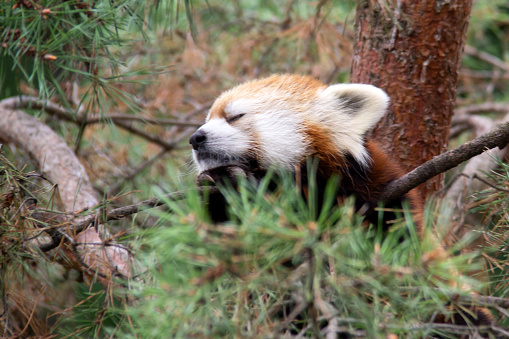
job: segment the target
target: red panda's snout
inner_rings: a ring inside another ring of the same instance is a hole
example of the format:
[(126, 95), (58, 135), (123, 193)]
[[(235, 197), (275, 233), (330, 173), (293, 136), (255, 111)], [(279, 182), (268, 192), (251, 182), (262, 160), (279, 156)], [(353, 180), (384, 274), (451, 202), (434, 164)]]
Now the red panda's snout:
[(205, 144), (207, 138), (205, 133), (203, 131), (199, 130), (194, 133), (191, 136), (189, 140), (189, 142), (192, 146), (193, 150), (197, 151), (199, 148)]
[(253, 161), (256, 157), (256, 147), (254, 139), (242, 124), (238, 123), (232, 124), (231, 120), (219, 117), (210, 119), (193, 134), (192, 134), (188, 142), (192, 145), (193, 158), (198, 168), (199, 174), (212, 169), (227, 166), (241, 166)]

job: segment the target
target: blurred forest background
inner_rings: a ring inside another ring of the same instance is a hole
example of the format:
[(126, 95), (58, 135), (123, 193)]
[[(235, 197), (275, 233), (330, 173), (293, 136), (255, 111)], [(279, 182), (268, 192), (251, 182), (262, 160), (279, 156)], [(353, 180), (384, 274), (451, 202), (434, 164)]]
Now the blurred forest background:
[[(442, 237), (452, 255), (447, 259), (433, 257), (432, 234), (419, 238), (406, 212), (391, 233), (385, 236), (375, 227), (364, 228), (351, 203), (339, 208), (330, 203), (319, 215), (299, 198), (290, 179), (280, 182), (285, 192), (278, 199), (244, 186), (238, 194), (227, 192), (235, 222), (220, 226), (209, 224), (196, 185), (188, 137), (203, 122), (209, 107), (222, 91), (244, 81), (274, 73), (306, 73), (326, 83), (348, 82), (352, 63), (356, 1), (236, 0), (229, 2), (211, 0), (103, 1), (19, 0), (0, 3), (0, 124), (5, 132), (0, 138), (0, 335), (4, 337), (74, 338), (267, 337), (425, 337), (433, 334), (451, 337), (481, 333), (496, 337), (509, 336), (509, 295), (507, 257), (509, 214), (509, 170), (504, 151), (492, 152), (447, 174), (444, 187), (428, 205), (425, 223)], [(449, 148), (455, 147), (494, 128), (498, 122), (509, 121), (509, 2), (500, 0), (476, 0), (473, 5), (457, 88), (457, 108), (452, 121)], [(434, 323), (433, 318), (473, 305), (489, 307), (496, 321), (489, 326)], [(455, 287), (467, 284), (479, 294), (472, 294)]]

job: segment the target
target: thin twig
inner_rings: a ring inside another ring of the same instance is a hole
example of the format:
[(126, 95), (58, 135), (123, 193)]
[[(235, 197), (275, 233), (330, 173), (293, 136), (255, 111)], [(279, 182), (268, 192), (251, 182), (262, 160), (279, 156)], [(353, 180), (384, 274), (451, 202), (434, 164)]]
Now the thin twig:
[(120, 180), (110, 188), (107, 190), (110, 195), (114, 195), (118, 193), (125, 182), (132, 179), (141, 172), (149, 166), (150, 166), (156, 161), (162, 157), (167, 153), (167, 149), (162, 149), (159, 153), (147, 160), (141, 164), (136, 168), (131, 170)]
[(507, 72), (509, 72), (509, 64), (498, 58), (490, 54), (483, 51), (481, 51), (474, 47), (469, 45), (465, 45), (464, 49), (464, 53), (468, 55), (473, 56), (479, 59), (489, 63), (494, 66), (503, 70)]
[[(463, 294), (459, 295), (453, 291), (449, 291), (438, 288), (433, 289), (438, 291), (442, 294), (450, 298), (453, 298), (459, 303), (470, 305), (487, 306), (491, 306), (496, 305), (505, 308), (509, 308), (509, 298), (496, 297), (490, 296), (484, 296), (476, 294)], [(421, 290), (420, 287), (406, 287), (402, 290), (415, 291)]]
[(505, 113), (509, 112), (509, 103), (487, 102), (475, 105), (471, 105), (455, 109), (455, 116), (460, 116), (474, 114), (488, 113), (492, 112), (501, 113)]
[(496, 190), (504, 192), (509, 192), (509, 190), (497, 186), (491, 183), (474, 173), (474, 174), (470, 176), (463, 173), (460, 173), (457, 177), (461, 176), (465, 177), (469, 179), (476, 179), (480, 181), (486, 185)]
[[(101, 122), (101, 118), (85, 118), (81, 109), (75, 113), (57, 104), (47, 101), (42, 101), (34, 97), (26, 96), (18, 96), (5, 99), (0, 102), (1, 107), (2, 106), (18, 109), (23, 108), (42, 109), (49, 114), (57, 116), (59, 119), (77, 124), (82, 128), (87, 125), (89, 120), (93, 123)], [(117, 126), (149, 141), (159, 145), (167, 150), (171, 150), (175, 148), (177, 141), (169, 142), (159, 137), (159, 136), (148, 133), (143, 130), (136, 127), (126, 121), (126, 119), (111, 119)], [(189, 126), (194, 128), (183, 131), (184, 138), (188, 136), (195, 127), (201, 125), (201, 123), (195, 122), (190, 123), (181, 121), (174, 121), (180, 126)], [(206, 106), (202, 106), (194, 110), (199, 111), (205, 110)], [(148, 119), (139, 117), (140, 121)], [(136, 116), (133, 116), (132, 120), (136, 120)], [(122, 115), (124, 118), (128, 115)], [(179, 141), (183, 138), (180, 136)], [(190, 113), (194, 115), (194, 111)], [(108, 120), (104, 120), (106, 123)]]
[[(202, 122), (192, 122), (175, 119), (155, 118), (129, 114), (123, 114), (115, 113), (108, 115), (98, 115), (91, 117), (84, 116), (83, 109), (78, 109), (77, 112), (73, 112), (62, 106), (49, 101), (45, 101), (41, 100), (36, 97), (21, 95), (22, 96), (11, 97), (0, 101), (0, 105), (15, 109), (42, 109), (51, 115), (55, 115), (61, 119), (81, 125), (87, 125), (101, 123), (106, 123), (109, 121), (134, 121), (158, 124), (159, 125), (172, 125), (188, 127), (198, 127), (202, 125)], [(207, 109), (209, 105), (204, 105), (196, 108), (186, 115), (194, 115)]]
[(148, 141), (156, 144), (168, 150), (172, 150), (176, 145), (176, 143), (167, 141), (163, 139), (156, 135), (151, 134), (130, 124), (123, 121), (115, 121), (115, 125), (140, 137)]
[(46, 288), (44, 285), (39, 292), (35, 300), (34, 301), (32, 310), (29, 317), (25, 322), (26, 322), (26, 324), (22, 331), (16, 335), (22, 336), (25, 331), (30, 327), (34, 314), (37, 309), (38, 304), (41, 297), (46, 289)]
[(476, 79), (490, 79), (491, 81), (500, 80), (509, 80), (509, 72), (506, 72), (502, 73), (499, 71), (476, 71), (465, 69), (463, 69), (459, 71), (459, 75), (465, 77)]
[(119, 121), (134, 121), (139, 122), (150, 123), (158, 125), (171, 125), (187, 127), (197, 127), (201, 126), (204, 122), (195, 122), (183, 121), (176, 119), (160, 118), (156, 118), (140, 116), (131, 114), (119, 114), (117, 113), (108, 115), (98, 116), (88, 118), (81, 122), (87, 125), (100, 123), (104, 123), (110, 121), (116, 122)]
[[(459, 325), (444, 323), (428, 323), (422, 323), (406, 325), (402, 324), (395, 324), (387, 323), (379, 324), (378, 327), (383, 330), (388, 329), (406, 331), (411, 332), (424, 330), (429, 331), (433, 330), (438, 331), (447, 331), (448, 333), (461, 334), (484, 333), (488, 333), (491, 331), (496, 331), (502, 333), (501, 331), (505, 331), (495, 325), (480, 325), (476, 326), (472, 325)], [(352, 318), (335, 317), (335, 322), (342, 324), (365, 324), (368, 322), (362, 319)]]
[(325, 339), (332, 339), (336, 338), (336, 334), (339, 330), (337, 319), (333, 315), (338, 313), (334, 306), (329, 303), (325, 302), (321, 296), (321, 290), (317, 288), (315, 295), (315, 305), (321, 312), (324, 316), (328, 323), (328, 325), (322, 330), (322, 334), (325, 335)]
[(458, 302), (469, 304), (474, 304), (478, 305), (487, 306), (495, 305), (504, 308), (509, 308), (509, 298), (496, 297), (490, 296), (483, 296), (475, 294), (470, 294), (466, 295), (460, 295), (458, 298)]
[(322, 338), (318, 324), (317, 318), (318, 314), (315, 303), (314, 283), (316, 271), (316, 262), (313, 250), (312, 248), (308, 247), (306, 251), (308, 257), (307, 260), (309, 264), (309, 273), (307, 277), (307, 289), (305, 293), (308, 315), (311, 319), (313, 332), (316, 338)]
[(506, 329), (504, 329), (494, 325), (491, 326), (491, 327), (493, 331), (497, 332), (503, 335), (507, 338), (509, 338), (509, 331)]
[(286, 329), (293, 320), (308, 306), (306, 301), (305, 298), (297, 298), (295, 299), (300, 299), (295, 307), (289, 315), (278, 325), (274, 331), (274, 338), (278, 338), (282, 330)]

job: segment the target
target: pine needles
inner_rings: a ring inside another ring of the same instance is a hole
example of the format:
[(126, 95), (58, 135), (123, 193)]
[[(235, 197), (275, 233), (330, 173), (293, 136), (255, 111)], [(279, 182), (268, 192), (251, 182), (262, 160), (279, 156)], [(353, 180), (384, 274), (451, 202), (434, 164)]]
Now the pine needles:
[[(163, 213), (157, 227), (144, 233), (142, 239), (143, 257), (148, 268), (145, 284), (134, 289), (138, 301), (125, 311), (133, 323), (124, 329), (142, 337), (222, 337), (226, 336), (269, 337), (324, 337), (342, 335), (377, 337), (393, 334), (422, 337), (435, 333), (463, 333), (469, 327), (432, 323), (437, 314), (447, 315), (464, 304), (452, 300), (453, 295), (469, 295), (454, 286), (478, 286), (475, 280), (464, 278), (469, 272), (480, 267), (473, 253), (444, 259), (432, 257), (437, 244), (430, 235), (420, 239), (408, 213), (403, 212), (391, 231), (382, 233), (377, 227), (364, 225), (362, 219), (354, 213), (352, 200), (340, 208), (331, 203), (316, 217), (302, 197), (297, 194), (292, 180), (283, 179), (276, 194), (269, 193), (263, 188), (257, 191), (248, 184), (241, 186), (240, 195), (230, 190), (225, 190), (234, 222), (223, 225), (210, 225), (204, 217), (203, 204), (192, 194), (185, 201), (168, 203), (169, 209), (177, 213)], [(464, 267), (463, 275), (453, 274), (455, 267)], [(489, 329), (477, 328), (481, 332)]]

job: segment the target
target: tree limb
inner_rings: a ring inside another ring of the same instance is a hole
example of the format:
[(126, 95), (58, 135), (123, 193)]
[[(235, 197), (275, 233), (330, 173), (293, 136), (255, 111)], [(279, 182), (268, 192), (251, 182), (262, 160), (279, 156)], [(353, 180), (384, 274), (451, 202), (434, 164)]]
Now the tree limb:
[[(506, 150), (500, 149), (488, 153), (484, 153), (468, 161), (468, 162), (461, 172), (461, 174), (451, 185), (447, 191), (445, 198), (455, 205), (454, 214), (460, 216), (465, 209), (464, 205), (466, 201), (465, 197), (469, 196), (474, 192), (481, 191), (486, 183), (479, 180), (474, 182), (473, 179), (476, 178), (476, 173), (483, 172), (488, 172), (497, 166), (496, 162), (492, 161), (491, 157), (503, 158)], [(485, 130), (491, 130), (495, 126), (496, 122), (491, 119), (473, 115), (475, 116), (468, 116), (468, 121), (476, 127), (474, 129), (477, 136), (480, 136), (488, 131)], [(509, 122), (509, 113), (503, 118), (498, 123)]]
[[(27, 151), (36, 162), (45, 177), (57, 187), (62, 208), (68, 213), (74, 217), (76, 212), (98, 205), (98, 199), (84, 168), (68, 145), (50, 128), (35, 118), (21, 111), (10, 108), (1, 101), (0, 106), (0, 134), (4, 140), (17, 144)], [(131, 260), (130, 253), (116, 247), (92, 247), (74, 244), (103, 243), (96, 228), (83, 229), (81, 233), (70, 233), (63, 227), (53, 227), (47, 230), (53, 241), (59, 244), (61, 239), (65, 238), (72, 244), (72, 250), (64, 245), (62, 249), (75, 265), (76, 269), (87, 268), (88, 278), (93, 279), (97, 273), (101, 273), (99, 277), (122, 274), (125, 278), (131, 275)], [(46, 231), (45, 224), (36, 225)], [(103, 233), (109, 238), (108, 232), (104, 228)], [(87, 267), (92, 267), (95, 272), (91, 272)], [(68, 222), (60, 226), (69, 226)], [(86, 263), (85, 267), (80, 263)], [(98, 217), (94, 213), (94, 218)]]
[(428, 161), (400, 178), (389, 183), (379, 197), (381, 201), (389, 202), (403, 195), (409, 191), (433, 177), (450, 169), (455, 167), (465, 161), (489, 149), (497, 147), (500, 149), (504, 148), (509, 142), (509, 121), (498, 126), (497, 128), (454, 149), (441, 154)]

